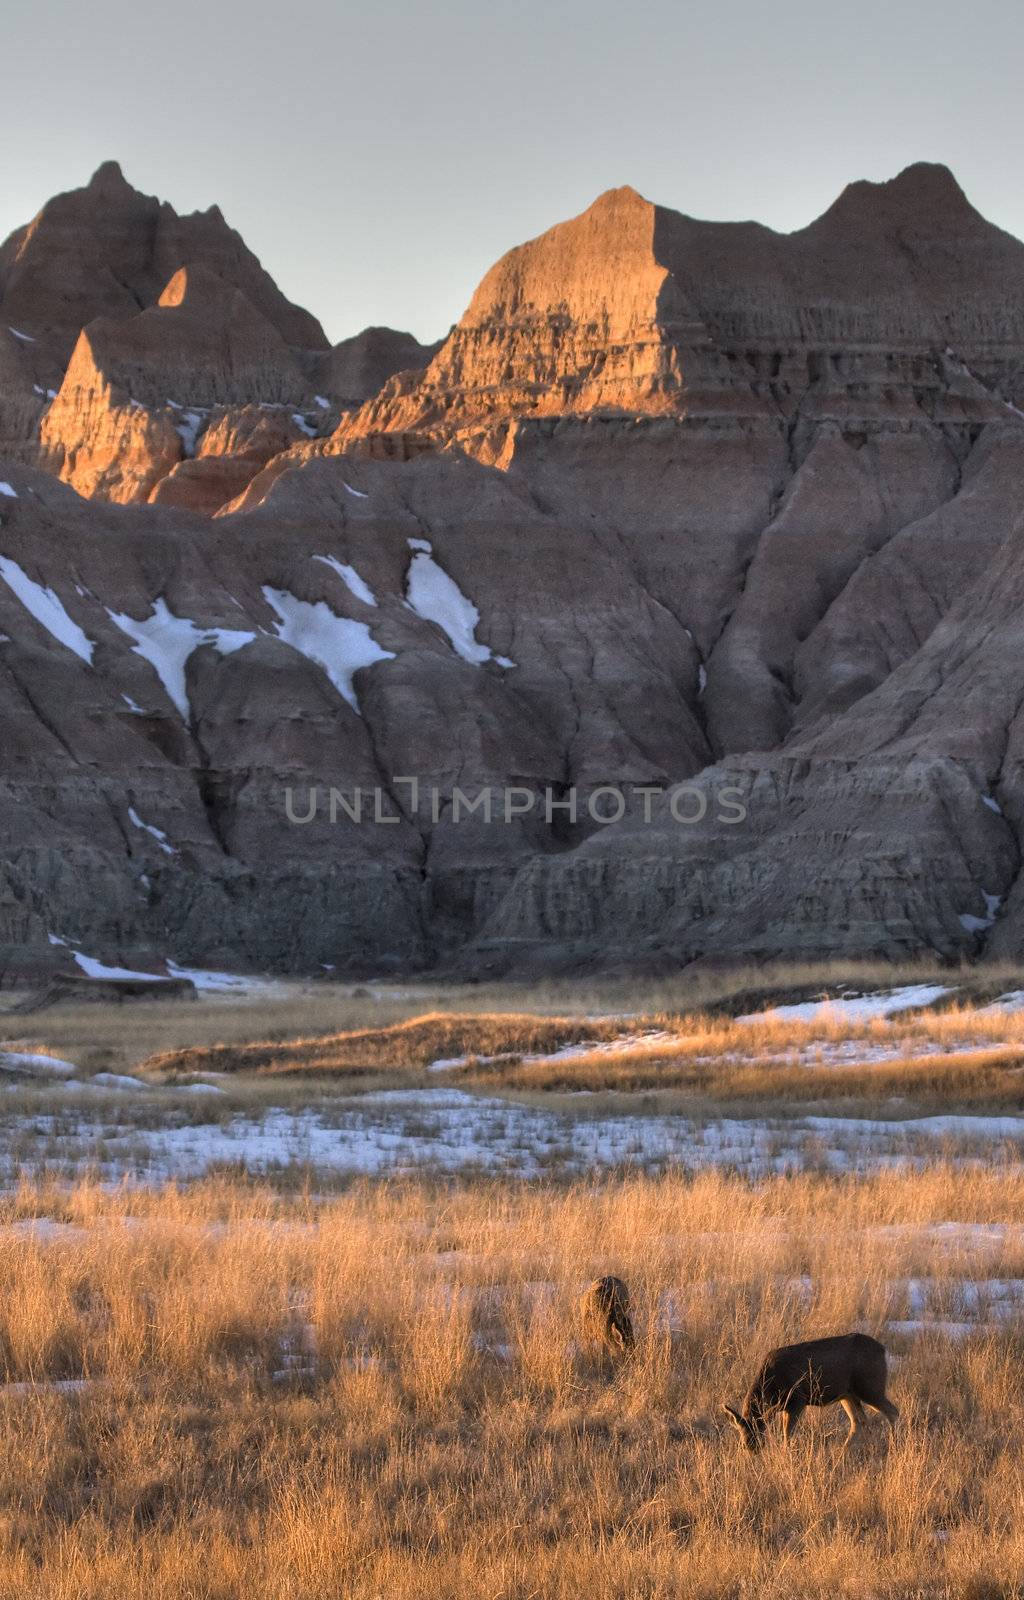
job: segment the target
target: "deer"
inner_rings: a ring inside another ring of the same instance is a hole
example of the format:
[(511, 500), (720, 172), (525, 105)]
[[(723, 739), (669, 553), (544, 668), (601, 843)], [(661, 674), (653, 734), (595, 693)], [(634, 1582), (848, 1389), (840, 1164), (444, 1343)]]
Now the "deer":
[(783, 1441), (787, 1446), (797, 1422), (807, 1406), (827, 1406), (839, 1402), (849, 1419), (850, 1429), (843, 1446), (844, 1453), (857, 1432), (866, 1407), (884, 1416), (891, 1432), (899, 1416), (898, 1407), (886, 1396), (887, 1360), (884, 1345), (863, 1333), (848, 1333), (804, 1342), (772, 1350), (762, 1363), (740, 1411), (725, 1402), (722, 1407), (748, 1450), (757, 1450), (763, 1442), (769, 1417), (781, 1411)]
[(598, 1339), (614, 1354), (624, 1355), (634, 1347), (635, 1337), (630, 1312), (630, 1300), (628, 1288), (619, 1277), (605, 1276), (594, 1280), (583, 1293), (580, 1303), (581, 1321), (585, 1332)]

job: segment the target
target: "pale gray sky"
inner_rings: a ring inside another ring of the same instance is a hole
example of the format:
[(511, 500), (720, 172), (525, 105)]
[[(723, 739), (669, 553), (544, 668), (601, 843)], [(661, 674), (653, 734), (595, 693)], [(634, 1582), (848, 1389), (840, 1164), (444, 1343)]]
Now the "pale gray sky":
[(504, 0), (394, 0), (384, 5), (337, 0), (173, 0), (4, 0), (0, 18), (0, 238), (32, 216), (49, 194), (84, 183), (102, 159), (117, 158), (131, 183), (186, 210), (218, 202), (288, 295), (317, 313), (333, 340), (379, 322), (436, 338), (460, 315), (482, 273), (505, 249), (584, 209), (603, 189), (628, 182), (652, 199), (708, 219), (754, 218), (786, 231), (810, 222), (851, 179), (884, 179), (918, 158), (948, 163), (978, 208), (1006, 229), (1024, 236), (1024, 123), (1018, 110), (1024, 65), (1024, 6), (1009, 0), (867, 0), (841, 5), (831, 0)]

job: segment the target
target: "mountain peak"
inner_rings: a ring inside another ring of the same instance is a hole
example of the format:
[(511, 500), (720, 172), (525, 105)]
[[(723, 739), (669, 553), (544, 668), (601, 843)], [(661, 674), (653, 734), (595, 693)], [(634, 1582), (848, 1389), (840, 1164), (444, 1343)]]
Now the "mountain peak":
[(911, 225), (927, 220), (947, 226), (953, 220), (977, 219), (978, 215), (951, 171), (944, 164), (921, 161), (907, 166), (891, 179), (882, 181), (858, 180), (847, 185), (818, 222), (828, 219), (861, 223), (871, 218), (900, 221)]
[(157, 305), (162, 308), (193, 306), (197, 300), (216, 303), (224, 301), (236, 293), (235, 288), (224, 280), (214, 269), (203, 261), (183, 264), (172, 276), (157, 299)]
[(583, 215), (587, 216), (607, 214), (619, 215), (632, 212), (647, 212), (653, 210), (653, 204), (631, 185), (622, 185), (602, 191)]
[(115, 189), (127, 189), (131, 188), (124, 176), (120, 164), (115, 160), (110, 159), (102, 163), (93, 174), (87, 187), (91, 191), (109, 191)]

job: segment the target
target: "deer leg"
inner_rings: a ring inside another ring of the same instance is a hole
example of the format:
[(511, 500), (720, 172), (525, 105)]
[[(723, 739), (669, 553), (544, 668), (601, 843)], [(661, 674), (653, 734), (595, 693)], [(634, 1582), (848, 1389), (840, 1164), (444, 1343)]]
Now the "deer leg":
[(804, 1410), (804, 1405), (792, 1401), (782, 1410), (782, 1420), (783, 1442), (788, 1446), (792, 1433)]
[(895, 1404), (883, 1396), (882, 1398), (870, 1401), (862, 1400), (862, 1404), (873, 1413), (884, 1417), (890, 1430), (894, 1429), (900, 1414)]
[(861, 1402), (855, 1396), (846, 1396), (841, 1398), (840, 1403), (850, 1422), (850, 1430), (843, 1447), (844, 1451), (849, 1446), (858, 1430), (860, 1423), (864, 1416), (864, 1411)]
[(878, 1409), (885, 1418), (891, 1433), (894, 1429), (899, 1416), (899, 1411), (895, 1404), (884, 1397), (879, 1402)]

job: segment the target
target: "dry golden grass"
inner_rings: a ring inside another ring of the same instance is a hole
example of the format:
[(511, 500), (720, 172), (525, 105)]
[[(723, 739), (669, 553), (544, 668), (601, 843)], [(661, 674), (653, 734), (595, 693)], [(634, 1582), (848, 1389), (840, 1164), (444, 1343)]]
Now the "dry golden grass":
[(551, 1052), (566, 1044), (601, 1038), (611, 1039), (621, 1032), (621, 1023), (537, 1016), (526, 1013), (473, 1014), (435, 1012), (388, 1026), (280, 1041), (268, 1040), (176, 1049), (150, 1057), (143, 1065), (155, 1075), (210, 1072), (341, 1074), (352, 1077), (396, 1069), (423, 1068), (442, 1058)]
[(1024, 1013), (982, 1010), (953, 996), (938, 1007), (863, 1021), (837, 1007), (809, 1021), (771, 1015), (750, 1024), (708, 1013), (649, 1013), (627, 1019), (543, 1015), (531, 1012), (430, 1012), (384, 1026), (321, 1034), (191, 1044), (146, 1058), (142, 1071), (164, 1081), (213, 1071), (245, 1079), (319, 1079), (357, 1088), (362, 1080), (402, 1082), (441, 1059), (463, 1062), (446, 1073), (445, 1083), (521, 1092), (673, 1092), (703, 1105), (758, 1106), (839, 1101), (862, 1104), (899, 1096), (924, 1109), (963, 1107), (1009, 1109), (1024, 1101)]
[(1024, 1012), (989, 1012), (959, 1004), (860, 1022), (844, 1016), (839, 1009), (808, 1022), (774, 1017), (743, 1025), (727, 1017), (689, 1016), (647, 1019), (644, 1025), (672, 1031), (669, 1042), (639, 1040), (631, 1047), (580, 1053), (553, 1060), (504, 1060), (466, 1063), (457, 1080), (531, 1091), (629, 1091), (676, 1090), (714, 1102), (808, 1103), (824, 1100), (879, 1101), (896, 1095), (923, 1107), (990, 1106), (1004, 1108), (1024, 1103)]
[(349, 989), (331, 984), (311, 985), (282, 985), (279, 993), (244, 997), (202, 996), (196, 1001), (62, 1004), (25, 1015), (0, 1011), (0, 1042), (29, 1037), (88, 1070), (130, 1071), (149, 1056), (170, 1049), (263, 1039), (280, 1040), (368, 1027), (383, 1020), (398, 1021), (424, 1008), (423, 993), (411, 990), (409, 999), (375, 997), (366, 988)]
[(677, 1017), (714, 1012), (734, 1014), (822, 994), (836, 994), (843, 985), (868, 990), (900, 983), (935, 982), (954, 984), (965, 1000), (990, 998), (1007, 989), (1024, 987), (1024, 968), (1008, 963), (950, 969), (932, 961), (815, 963), (736, 967), (727, 972), (692, 970), (661, 978), (595, 978), (531, 984), (460, 985), (424, 978), (407, 982), (362, 984), (283, 982), (273, 992), (237, 997), (201, 997), (196, 1003), (146, 1001), (133, 1004), (64, 1004), (22, 1016), (10, 1010), (23, 994), (0, 994), (0, 1033), (10, 1038), (28, 1036), (89, 1070), (130, 1071), (148, 1057), (195, 1046), (313, 1039), (387, 1027), (427, 1013), (501, 1013), (535, 1017), (580, 1017), (624, 1012), (642, 1018)]
[[(719, 1424), (720, 1398), (738, 1396), (765, 1346), (818, 1331), (883, 1330), (888, 1317), (906, 1315), (901, 1279), (929, 1276), (952, 1297), (959, 1276), (1024, 1276), (1024, 1175), (1016, 1166), (968, 1170), (940, 1167), (861, 1179), (790, 1178), (751, 1186), (717, 1175), (573, 1187), (381, 1185), (322, 1202), (227, 1184), (137, 1193), (25, 1188), (4, 1202), (5, 1293), (0, 1304), (0, 1358), (10, 1381), (92, 1376), (81, 1394), (39, 1387), (0, 1391), (6, 1447), (0, 1471), (0, 1592), (6, 1600), (270, 1600), (571, 1597), (786, 1596), (969, 1597), (1019, 1594), (1024, 1583), (1024, 1497), (1019, 1462), (1024, 1336), (1016, 1327), (991, 1328), (966, 1341), (897, 1335), (891, 1391), (905, 1419), (891, 1447), (875, 1424), (840, 1458), (845, 1421), (836, 1410), (807, 1415), (788, 1458), (777, 1443), (749, 1459)], [(581, 1285), (598, 1271), (618, 1271), (631, 1285), (639, 1344), (617, 1369), (575, 1346), (574, 1304)], [(928, 1225), (954, 1219), (1017, 1225), (991, 1257)], [(316, 1334), (315, 1365), (274, 1382), (308, 1321)], [(81, 1231), (47, 1239), (10, 1225), (55, 1216)], [(680, 1326), (673, 1334), (658, 1311), (673, 1294)]]

